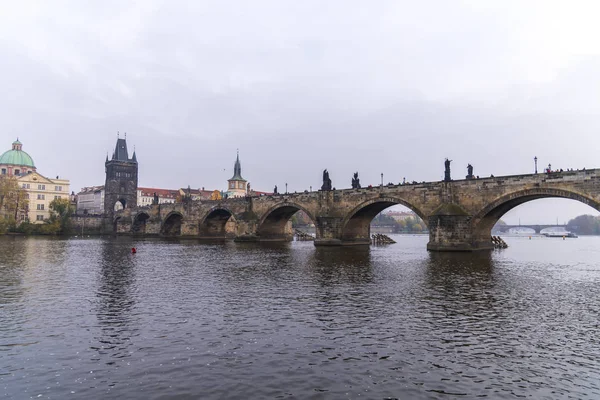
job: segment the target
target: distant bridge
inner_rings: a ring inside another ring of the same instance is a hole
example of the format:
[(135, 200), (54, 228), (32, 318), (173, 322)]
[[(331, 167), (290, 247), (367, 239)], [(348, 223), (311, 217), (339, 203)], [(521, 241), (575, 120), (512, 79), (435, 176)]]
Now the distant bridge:
[(543, 230), (549, 228), (561, 228), (561, 230), (566, 230), (567, 226), (565, 225), (529, 225), (498, 225), (494, 227), (494, 231), (505, 232), (509, 231), (510, 229), (517, 228), (526, 228), (533, 229), (538, 235)]
[(491, 237), (491, 229), (505, 213), (517, 206), (532, 200), (555, 197), (577, 200), (600, 211), (600, 169), (495, 177), (489, 178), (381, 186), (369, 188), (310, 192), (217, 200), (154, 205), (150, 207), (126, 208), (107, 217), (105, 226), (120, 234), (175, 236), (198, 238), (225, 238), (229, 230), (236, 241), (276, 241), (291, 240), (292, 234), (287, 223), (295, 212), (302, 210), (312, 219), (316, 228), (315, 246), (334, 245), (365, 245), (370, 243), (370, 223), (379, 212), (398, 203), (412, 210), (427, 224), (429, 231), (428, 249), (434, 251), (469, 251), (493, 248)]

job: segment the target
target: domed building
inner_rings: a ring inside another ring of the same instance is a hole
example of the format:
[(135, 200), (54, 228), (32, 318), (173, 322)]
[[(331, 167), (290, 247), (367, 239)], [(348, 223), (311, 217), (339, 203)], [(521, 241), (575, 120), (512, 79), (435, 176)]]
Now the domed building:
[(15, 176), (20, 176), (37, 171), (32, 157), (28, 153), (22, 150), (22, 144), (18, 139), (12, 143), (12, 149), (5, 152), (0, 156), (0, 172), (2, 175)]
[(5, 152), (0, 156), (0, 178), (12, 178), (16, 179), (18, 186), (25, 190), (28, 201), (27, 209), (21, 215), (17, 216), (17, 222), (29, 221), (33, 223), (41, 223), (50, 217), (50, 203), (55, 199), (70, 198), (69, 186), (70, 182), (66, 179), (60, 179), (57, 175), (56, 179), (50, 179), (38, 173), (32, 157), (22, 149), (22, 143), (17, 139), (12, 145), (12, 149)]

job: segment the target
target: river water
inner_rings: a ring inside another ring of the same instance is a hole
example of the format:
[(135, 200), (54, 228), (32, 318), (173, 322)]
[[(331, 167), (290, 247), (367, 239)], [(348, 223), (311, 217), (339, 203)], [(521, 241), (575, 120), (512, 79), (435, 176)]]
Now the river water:
[(311, 242), (272, 244), (199, 243), (194, 241), (137, 240), (130, 238), (86, 238), (61, 239), (0, 237), (0, 399), (97, 399), (116, 398), (139, 399), (253, 399), (272, 398), (309, 399), (351, 399), (512, 398), (600, 398), (600, 237), (562, 239), (507, 237), (508, 249), (476, 254), (427, 253), (427, 236), (396, 236), (397, 244), (370, 248), (315, 248)]

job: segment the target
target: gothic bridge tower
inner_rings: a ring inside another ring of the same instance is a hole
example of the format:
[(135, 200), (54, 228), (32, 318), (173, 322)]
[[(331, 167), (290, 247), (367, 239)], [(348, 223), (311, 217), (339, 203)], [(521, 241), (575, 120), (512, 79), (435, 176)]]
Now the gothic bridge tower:
[(106, 176), (105, 185), (104, 210), (106, 216), (112, 220), (115, 211), (124, 208), (135, 208), (137, 204), (138, 170), (138, 165), (135, 151), (129, 160), (126, 139), (118, 138), (115, 149), (111, 159), (106, 158), (105, 167)]
[(236, 160), (234, 166), (234, 173), (233, 177), (228, 180), (228, 185), (227, 196), (231, 198), (232, 197), (242, 197), (246, 196), (247, 192), (247, 181), (241, 175), (241, 164), (239, 158), (239, 151), (238, 151)]

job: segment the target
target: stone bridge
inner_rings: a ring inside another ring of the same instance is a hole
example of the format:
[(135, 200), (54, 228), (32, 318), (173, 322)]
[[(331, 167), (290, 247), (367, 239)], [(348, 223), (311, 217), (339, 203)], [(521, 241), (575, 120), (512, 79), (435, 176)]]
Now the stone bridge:
[(528, 224), (522, 225), (501, 225), (496, 227), (496, 230), (500, 232), (507, 232), (514, 228), (526, 228), (531, 229), (535, 231), (535, 233), (540, 234), (542, 230), (549, 228), (561, 228), (561, 230), (566, 230), (568, 226), (564, 225), (555, 225), (557, 224), (552, 225)]
[(370, 188), (323, 191), (206, 201), (156, 205), (144, 208), (127, 208), (116, 213), (110, 223), (114, 232), (122, 234), (174, 236), (208, 239), (221, 239), (229, 236), (238, 241), (277, 241), (292, 240), (292, 235), (288, 222), (294, 213), (302, 209), (316, 225), (316, 245), (365, 245), (370, 243), (370, 222), (377, 214), (390, 206), (401, 204), (412, 210), (427, 224), (430, 233), (427, 248), (433, 251), (467, 251), (491, 249), (491, 229), (504, 214), (516, 206), (532, 200), (551, 197), (573, 199), (600, 210), (600, 169), (590, 170), (483, 178), (478, 179), (430, 182), (415, 184), (381, 186)]

